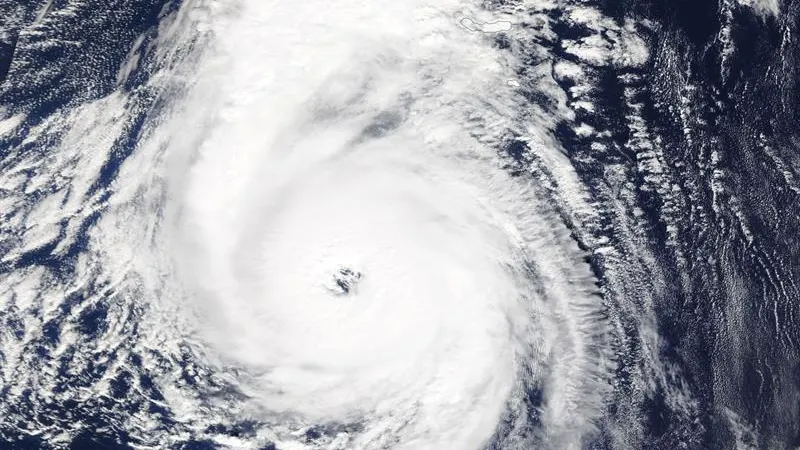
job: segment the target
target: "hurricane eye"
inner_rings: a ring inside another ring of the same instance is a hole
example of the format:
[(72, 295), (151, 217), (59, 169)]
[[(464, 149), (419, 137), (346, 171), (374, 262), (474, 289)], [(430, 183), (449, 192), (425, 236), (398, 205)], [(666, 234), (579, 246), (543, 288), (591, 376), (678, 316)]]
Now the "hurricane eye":
[(354, 294), (358, 284), (362, 277), (362, 273), (349, 267), (342, 267), (335, 272), (332, 277), (332, 284), (327, 288), (337, 295), (345, 295)]

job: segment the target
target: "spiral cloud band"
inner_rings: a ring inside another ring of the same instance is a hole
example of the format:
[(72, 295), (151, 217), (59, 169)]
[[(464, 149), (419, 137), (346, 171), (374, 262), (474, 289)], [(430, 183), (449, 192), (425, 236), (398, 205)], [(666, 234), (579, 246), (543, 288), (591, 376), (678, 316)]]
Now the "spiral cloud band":
[[(498, 18), (472, 4), (450, 0), (432, 6), (424, 2), (251, 2), (188, 4), (161, 31), (161, 73), (152, 77), (162, 96), (137, 150), (122, 166), (110, 209), (97, 224), (91, 245), (103, 267), (129, 281), (112, 281), (147, 301), (148, 332), (162, 339), (158, 345), (176, 352), (186, 344), (225, 374), (222, 379), (248, 400), (236, 414), (267, 424), (257, 439), (283, 449), (380, 449), (580, 448), (601, 417), (609, 363), (602, 308), (590, 269), (548, 196), (558, 189), (574, 207), (583, 201), (556, 146), (549, 147), (550, 124), (538, 112), (526, 111), (513, 63), (493, 46), (493, 35), (462, 28), (459, 18), (489, 23)], [(559, 186), (546, 186), (510, 171), (499, 150), (512, 137), (536, 147)], [(163, 375), (164, 401), (190, 423), (212, 408)], [(515, 22), (511, 11), (496, 11), (506, 23)]]
[[(380, 5), (380, 15), (357, 4), (292, 6), (247, 4), (230, 14), (228, 28), (218, 32), (218, 58), (207, 68), (209, 80), (224, 79), (218, 114), (201, 145), (185, 188), (185, 227), (190, 242), (183, 257), (192, 264), (189, 277), (208, 314), (207, 336), (222, 354), (258, 373), (253, 388), (265, 408), (314, 422), (361, 423), (360, 431), (349, 442), (349, 448), (478, 448), (492, 436), (514, 391), (544, 381), (545, 368), (581, 373), (580, 361), (561, 363), (583, 355), (581, 330), (557, 330), (557, 309), (568, 307), (559, 296), (586, 295), (582, 292), (558, 292), (546, 273), (564, 257), (544, 237), (555, 224), (537, 206), (532, 188), (502, 173), (493, 142), (503, 130), (507, 105), (496, 99), (515, 97), (503, 87), (509, 74), (482, 36), (465, 35), (446, 10), (409, 3)], [(569, 391), (582, 381), (554, 379), (551, 409), (553, 426), (568, 426), (559, 415), (575, 413)], [(548, 334), (561, 332), (575, 340), (568, 352), (557, 354)]]

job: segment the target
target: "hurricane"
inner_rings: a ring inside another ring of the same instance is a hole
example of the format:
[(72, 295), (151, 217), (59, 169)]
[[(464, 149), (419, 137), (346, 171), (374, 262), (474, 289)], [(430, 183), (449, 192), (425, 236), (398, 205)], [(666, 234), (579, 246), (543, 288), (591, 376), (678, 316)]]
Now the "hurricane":
[(796, 206), (796, 89), (793, 83), (797, 5), (790, 2), (712, 2), (694, 8), (642, 1), (623, 8), (607, 2), (426, 0), (376, 1), (139, 0), (120, 2), (76, 1), (0, 2), (6, 17), (0, 27), (0, 320), (0, 448), (128, 449), (439, 450), (793, 448), (798, 442), (797, 327), (796, 246), (789, 243), (798, 217), (774, 212)]

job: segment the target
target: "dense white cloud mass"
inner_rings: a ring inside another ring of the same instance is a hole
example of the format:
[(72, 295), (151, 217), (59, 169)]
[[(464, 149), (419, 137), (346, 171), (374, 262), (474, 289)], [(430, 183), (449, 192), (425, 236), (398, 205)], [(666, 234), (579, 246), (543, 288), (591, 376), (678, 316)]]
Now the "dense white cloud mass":
[[(126, 81), (144, 51), (155, 53), (160, 64), (149, 84), (159, 90), (159, 102), (145, 123), (135, 152), (124, 163), (108, 197), (97, 196), (79, 216), (104, 210), (90, 230), (89, 253), (78, 262), (82, 277), (100, 276), (115, 294), (141, 307), (139, 351), (144, 365), (155, 370), (171, 366), (158, 353), (178, 359), (187, 346), (218, 374), (213, 380), (245, 395), (243, 401), (204, 398), (168, 369), (156, 381), (177, 421), (206, 424), (226, 412), (266, 424), (252, 440), (218, 440), (236, 449), (272, 442), (282, 449), (480, 449), (492, 443), (500, 448), (579, 448), (596, 429), (609, 387), (610, 350), (595, 279), (559, 213), (590, 211), (574, 174), (551, 136), (554, 119), (525, 103), (516, 74), (517, 62), (494, 47), (491, 33), (472, 33), (458, 22), (465, 15), (483, 23), (517, 23), (512, 10), (489, 13), (464, 1), (424, 2), (247, 2), (185, 4), (177, 15), (164, 18), (157, 43), (144, 50), (140, 39), (119, 74)], [(117, 94), (75, 110), (65, 123), (75, 123), (63, 144), (67, 149), (110, 142), (103, 136), (119, 134), (125, 112), (133, 108)], [(499, 150), (511, 137), (528, 143), (556, 181), (548, 185), (530, 177), (512, 176)], [(322, 438), (307, 440), (302, 434), (317, 426), (329, 430)], [(557, 212), (550, 200), (555, 192), (568, 207)], [(97, 147), (95, 167), (110, 150)], [(547, 92), (553, 81), (542, 81), (541, 92)]]
[[(532, 386), (547, 391), (542, 420), (552, 434), (536, 438), (574, 448), (591, 428), (605, 383), (595, 346), (603, 334), (577, 317), (600, 306), (591, 294), (591, 274), (560, 222), (538, 197), (538, 187), (503, 173), (496, 143), (517, 127), (519, 100), (506, 82), (515, 76), (485, 36), (466, 33), (456, 20), (465, 3), (388, 2), (288, 3), (244, 2), (231, 9), (212, 9), (201, 24), (209, 29), (211, 46), (191, 69), (191, 88), (173, 108), (180, 113), (153, 131), (152, 142), (169, 146), (168, 173), (187, 174), (169, 190), (170, 202), (181, 211), (168, 230), (172, 258), (191, 307), (197, 312), (200, 337), (226, 362), (247, 368), (247, 388), (258, 408), (304, 423), (358, 424), (358, 431), (340, 437), (342, 448), (469, 449), (485, 446), (519, 395)], [(518, 443), (533, 442), (522, 424), (529, 418), (517, 400)]]

